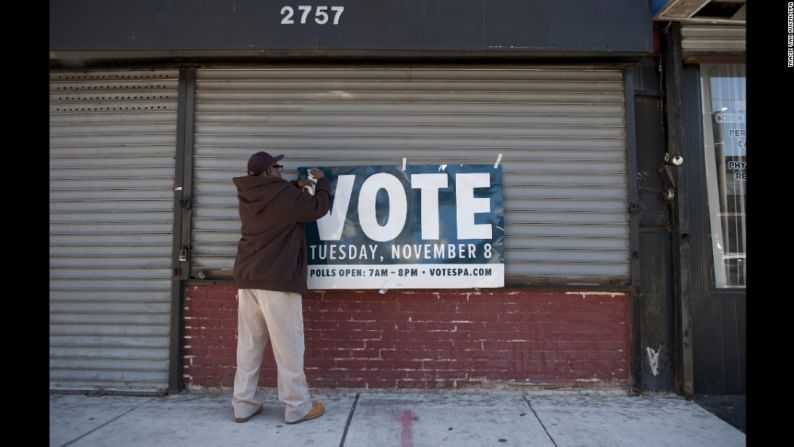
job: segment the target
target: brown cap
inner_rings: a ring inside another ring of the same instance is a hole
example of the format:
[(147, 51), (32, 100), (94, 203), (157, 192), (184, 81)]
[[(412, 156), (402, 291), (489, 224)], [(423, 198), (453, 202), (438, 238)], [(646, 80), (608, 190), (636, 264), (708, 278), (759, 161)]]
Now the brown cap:
[(266, 152), (261, 151), (254, 154), (249, 158), (247, 166), (248, 171), (248, 175), (256, 176), (260, 175), (268, 168), (272, 166), (284, 157), (283, 155), (272, 156)]

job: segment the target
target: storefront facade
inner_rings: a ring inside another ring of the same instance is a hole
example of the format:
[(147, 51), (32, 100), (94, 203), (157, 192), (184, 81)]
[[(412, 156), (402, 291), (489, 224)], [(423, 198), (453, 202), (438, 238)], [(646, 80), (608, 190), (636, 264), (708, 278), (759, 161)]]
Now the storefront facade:
[[(667, 387), (673, 375), (669, 360), (660, 370), (639, 343), (669, 345), (670, 308), (659, 319), (639, 304), (669, 302), (669, 290), (642, 286), (661, 282), (643, 273), (657, 253), (669, 252), (669, 236), (661, 232), (656, 243), (639, 229), (664, 227), (666, 215), (649, 218), (650, 202), (665, 204), (642, 173), (659, 157), (640, 155), (639, 147), (659, 147), (659, 126), (636, 116), (658, 109), (660, 92), (642, 97), (656, 80), (641, 62), (654, 54), (650, 4), (623, 0), (606, 9), (586, 2), (504, 2), (486, 6), (478, 2), (382, 2), (381, 9), (349, 2), (301, 7), (272, 2), (236, 2), (214, 6), (152, 0), (114, 8), (87, 2), (52, 2), (51, 49), (51, 388), (146, 392), (231, 386), (235, 371), (237, 292), (230, 278), (239, 231), (235, 190), (230, 178), (243, 174), (246, 157), (259, 150), (285, 154), (285, 177), (294, 177), (299, 167), (365, 166), (501, 164), (503, 175), (505, 288), (311, 290), (304, 298), (307, 379), (312, 387), (395, 388), (459, 388), (495, 385), (550, 387)], [(275, 387), (275, 364), (268, 353), (260, 384)]]
[(673, 200), (676, 232), (673, 237), (679, 322), (676, 330), (678, 371), (676, 388), (686, 394), (746, 394), (746, 195), (747, 167), (745, 35), (746, 3), (669, 1), (654, 18), (665, 28), (664, 46), (669, 154), (684, 159), (671, 181), (677, 197)]

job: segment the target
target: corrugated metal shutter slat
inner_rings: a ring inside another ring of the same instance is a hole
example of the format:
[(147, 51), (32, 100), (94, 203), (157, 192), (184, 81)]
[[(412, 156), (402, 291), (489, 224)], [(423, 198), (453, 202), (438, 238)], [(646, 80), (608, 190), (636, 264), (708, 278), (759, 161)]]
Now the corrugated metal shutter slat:
[(745, 25), (682, 24), (681, 32), (682, 42), (682, 51), (685, 56), (724, 53), (746, 53), (746, 29)]
[(175, 168), (178, 70), (129, 70), (120, 71), (52, 72), (50, 77), (50, 386), (54, 388), (83, 389), (158, 390), (168, 387), (171, 275), (171, 248), (173, 236), (173, 183)]
[(403, 156), (412, 164), (458, 163), (489, 164), (503, 152), (506, 228), (506, 271), (509, 276), (577, 277), (629, 277), (624, 87), (621, 71), (587, 67), (481, 68), (361, 68), (199, 69), (197, 76), (194, 166), (193, 269), (231, 269), (239, 230), (235, 191), (230, 178), (243, 174), (247, 156), (265, 146), (269, 152), (285, 153), (285, 177), (294, 178), (296, 167), (310, 165), (400, 165)]

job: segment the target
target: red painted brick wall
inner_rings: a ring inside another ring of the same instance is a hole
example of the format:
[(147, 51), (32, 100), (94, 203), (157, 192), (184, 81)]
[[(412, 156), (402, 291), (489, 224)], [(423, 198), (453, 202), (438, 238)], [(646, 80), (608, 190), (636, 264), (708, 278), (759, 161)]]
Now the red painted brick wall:
[[(619, 387), (628, 384), (630, 357), (630, 327), (627, 295), (620, 293), (527, 291), (519, 289), (502, 289), (491, 291), (391, 291), (382, 295), (374, 291), (341, 291), (311, 292), (304, 297), (305, 369), (310, 388), (456, 388), (505, 383), (514, 383), (551, 387)], [(190, 285), (186, 291), (184, 381), (191, 388), (232, 386), (236, 364), (236, 341), (237, 311), (236, 288), (230, 285)], [(276, 373), (272, 352), (268, 346), (259, 386), (276, 387)]]

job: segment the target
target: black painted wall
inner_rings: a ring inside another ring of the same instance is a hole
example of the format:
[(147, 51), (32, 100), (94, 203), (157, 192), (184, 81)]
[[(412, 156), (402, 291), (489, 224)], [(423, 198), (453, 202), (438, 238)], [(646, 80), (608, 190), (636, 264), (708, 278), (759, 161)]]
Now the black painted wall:
[(714, 289), (713, 275), (704, 152), (700, 74), (698, 65), (685, 65), (682, 78), (683, 100), (684, 149), (685, 167), (690, 180), (688, 193), (692, 235), (691, 282), (691, 302), (694, 384), (694, 394), (746, 394), (746, 292), (742, 289)]
[[(87, 51), (123, 52), (142, 51), (200, 52), (221, 50), (252, 53), (274, 50), (308, 50), (453, 51), (499, 53), (584, 54), (636, 55), (649, 53), (652, 48), (652, 22), (650, 0), (390, 0), (366, 1), (343, 0), (310, 1), (276, 0), (50, 0), (50, 50), (54, 52)], [(286, 15), (285, 7), (293, 8), (292, 24), (281, 24)], [(333, 6), (345, 7), (335, 26)], [(328, 19), (317, 13), (316, 6), (328, 6)], [(298, 5), (312, 5), (302, 25), (303, 14)]]
[[(633, 377), (640, 382), (635, 386), (646, 391), (671, 391), (673, 387), (674, 372), (673, 365), (673, 287), (671, 248), (671, 215), (668, 203), (663, 199), (662, 194), (667, 187), (659, 170), (663, 165), (666, 148), (664, 125), (665, 120), (663, 92), (660, 86), (659, 58), (644, 58), (637, 66), (635, 73), (635, 116), (637, 131), (637, 179), (641, 209), (640, 230), (640, 263), (641, 279), (636, 305), (639, 330), (634, 346), (640, 359), (640, 372)], [(654, 373), (649, 348), (658, 356), (658, 364)]]

